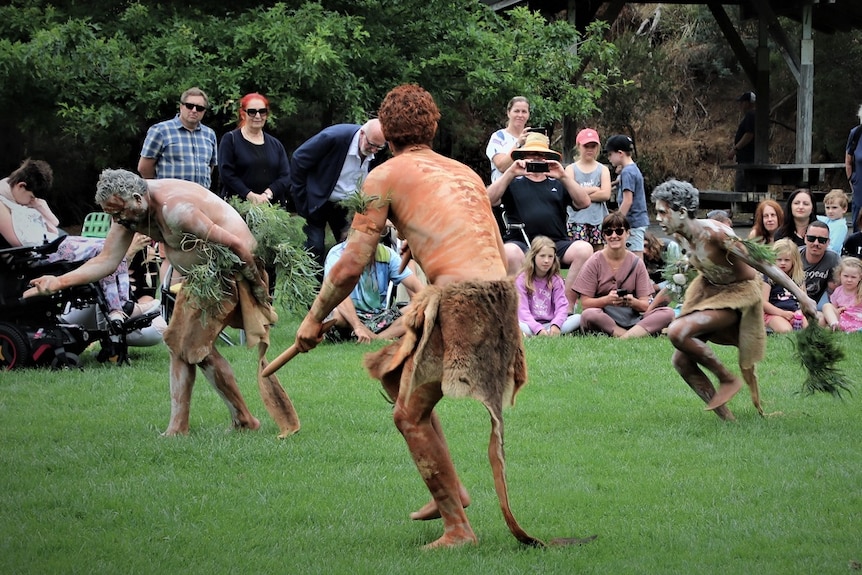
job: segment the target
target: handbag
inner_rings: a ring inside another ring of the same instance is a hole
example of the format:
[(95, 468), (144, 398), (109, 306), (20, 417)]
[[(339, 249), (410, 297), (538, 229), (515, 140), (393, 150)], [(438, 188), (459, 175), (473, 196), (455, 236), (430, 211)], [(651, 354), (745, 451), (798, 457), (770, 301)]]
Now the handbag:
[[(605, 313), (611, 317), (618, 326), (628, 329), (637, 324), (642, 318), (641, 314), (628, 306), (608, 305), (603, 308)], [(636, 259), (623, 280), (619, 281), (618, 285), (623, 285), (636, 268), (638, 262)]]

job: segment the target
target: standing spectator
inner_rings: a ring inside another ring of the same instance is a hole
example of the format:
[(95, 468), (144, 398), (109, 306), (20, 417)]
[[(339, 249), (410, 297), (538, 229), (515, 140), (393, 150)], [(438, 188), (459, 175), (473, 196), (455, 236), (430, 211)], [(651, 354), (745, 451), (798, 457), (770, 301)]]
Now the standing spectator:
[(840, 261), (840, 257), (827, 249), (829, 241), (829, 232), (828, 227), (825, 223), (815, 220), (809, 225), (805, 234), (805, 244), (800, 251), (802, 258), (805, 275), (805, 286), (808, 296), (817, 302), (817, 308), (821, 310), (823, 305), (827, 302), (827, 291), (830, 287), (829, 284), (833, 275), (833, 271)]
[(861, 230), (852, 234), (846, 239), (842, 249), (842, 256), (851, 256), (859, 258), (862, 258), (862, 213), (861, 211), (855, 223), (855, 228)]
[(339, 204), (361, 188), (375, 154), (385, 148), (386, 142), (378, 119), (370, 119), (364, 125), (352, 124), (338, 124), (326, 128), (300, 145), (293, 153), (290, 163), (291, 192), (297, 212), (307, 220), (303, 229), (306, 235), (306, 246), (322, 269), (324, 265), (326, 227), (328, 225), (337, 243), (341, 241), (343, 232), (347, 227), (348, 209)]
[(532, 240), (522, 272), (514, 279), (519, 295), (518, 318), (521, 331), (527, 336), (539, 335), (546, 336), (555, 336), (571, 333), (580, 325), (580, 316), (576, 314), (569, 315), (564, 283), (560, 273), (560, 264), (556, 252), (556, 245), (552, 240), (544, 236), (537, 236)]
[(567, 229), (570, 238), (574, 240), (582, 240), (590, 243), (595, 251), (599, 250), (604, 244), (600, 228), (602, 220), (609, 213), (605, 202), (611, 198), (611, 179), (609, 169), (597, 161), (600, 148), (599, 134), (593, 129), (589, 128), (580, 131), (577, 136), (578, 160), (566, 167), (566, 173), (584, 187), (592, 203), (584, 209), (576, 210), (570, 205), (567, 209), (568, 216)]
[[(799, 301), (786, 287), (776, 284), (769, 276), (763, 275), (763, 305), (765, 325), (775, 333), (788, 333), (806, 326), (808, 321), (801, 312)], [(804, 285), (805, 277), (801, 258), (798, 247), (789, 238), (784, 238), (775, 242), (773, 246), (776, 256), (775, 265), (799, 286)]]
[(859, 220), (862, 204), (862, 177), (859, 176), (862, 171), (862, 148), (859, 144), (860, 139), (862, 139), (862, 106), (860, 106), (857, 113), (860, 124), (852, 129), (848, 138), (845, 154), (845, 167), (846, 175), (851, 185), (852, 191), (852, 220), (854, 225), (853, 232), (862, 231), (862, 229), (859, 224)]
[(787, 199), (784, 211), (785, 218), (784, 222), (774, 234), (774, 239), (788, 238), (801, 247), (805, 246), (805, 235), (810, 223), (816, 220), (815, 206), (810, 191), (803, 188), (794, 191)]
[(649, 218), (647, 210), (643, 175), (631, 156), (634, 147), (632, 139), (625, 135), (615, 135), (608, 139), (605, 149), (612, 164), (615, 168), (619, 168), (617, 199), (620, 213), (625, 217), (631, 227), (627, 248), (639, 257), (643, 257), (645, 233), (649, 224)]
[(826, 216), (817, 216), (817, 219), (827, 224), (830, 232), (830, 240), (829, 249), (840, 255), (846, 238), (848, 229), (846, 221), (846, 213), (848, 209), (848, 202), (847, 197), (844, 191), (840, 189), (832, 189), (824, 198), (823, 202)]
[[(743, 117), (737, 129), (728, 159), (736, 159), (737, 164), (752, 164), (755, 158), (756, 96), (754, 92), (746, 92), (737, 99)], [(737, 169), (735, 178), (734, 191), (739, 192), (752, 191), (743, 169)]]
[(212, 168), (217, 165), (217, 144), (215, 132), (201, 123), (209, 106), (207, 96), (200, 88), (194, 87), (184, 91), (180, 99), (178, 115), (172, 119), (158, 123), (150, 127), (143, 144), (137, 169), (141, 176), (146, 179), (174, 178), (194, 182), (208, 189), (211, 185)]
[(256, 204), (270, 202), (284, 204), (288, 197), (290, 183), (289, 178), (289, 161), (282, 143), (277, 139), (264, 131), (269, 112), (269, 101), (260, 93), (249, 93), (240, 100), (238, 127), (223, 136), (219, 148), (219, 172), (223, 199), (235, 196)]
[(765, 244), (772, 244), (775, 240), (774, 235), (784, 222), (784, 212), (780, 205), (775, 200), (767, 199), (758, 203), (755, 211), (753, 225), (749, 235), (749, 239), (759, 240)]
[(838, 285), (830, 296), (830, 301), (823, 306), (823, 322), (833, 330), (839, 329), (845, 332), (855, 332), (862, 331), (862, 260), (852, 257), (844, 257), (836, 268), (834, 274), (835, 281)]
[[(504, 204), (508, 218), (524, 224), (524, 230), (529, 239), (543, 234), (555, 242), (557, 254), (562, 264), (569, 268), (566, 280), (566, 295), (570, 305), (569, 312), (574, 310), (576, 296), (570, 288), (583, 264), (593, 252), (592, 246), (586, 242), (569, 240), (566, 230), (567, 207), (572, 204), (579, 209), (587, 207), (590, 203), (589, 197), (582, 186), (567, 174), (560, 163), (561, 155), (548, 147), (549, 143), (547, 136), (539, 133), (530, 133), (523, 147), (511, 151), (513, 162), (500, 178), (487, 188), (487, 193), (492, 205)], [(522, 269), (528, 247), (523, 238), (511, 232), (503, 237), (509, 275), (514, 276)]]
[(611, 336), (625, 339), (656, 334), (669, 325), (674, 318), (674, 311), (667, 307), (659, 307), (647, 311), (654, 289), (644, 262), (625, 248), (630, 229), (629, 223), (620, 212), (614, 212), (603, 218), (602, 229), (606, 243), (602, 250), (593, 254), (584, 265), (573, 287), (580, 297), (582, 307), (581, 324), (583, 330), (601, 332)]
[(509, 102), (507, 108), (507, 124), (505, 128), (498, 130), (492, 134), (486, 147), (486, 153), (491, 165), (491, 182), (497, 181), (513, 162), (511, 155), (512, 151), (523, 146), (530, 129), (526, 124), (530, 116), (530, 108), (529, 101), (524, 96), (515, 96)]

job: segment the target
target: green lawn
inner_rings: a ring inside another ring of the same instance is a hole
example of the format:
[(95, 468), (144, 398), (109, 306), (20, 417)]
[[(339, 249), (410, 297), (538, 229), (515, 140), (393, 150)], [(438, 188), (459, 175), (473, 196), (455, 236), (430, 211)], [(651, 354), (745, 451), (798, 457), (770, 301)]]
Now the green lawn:
[[(300, 434), (280, 441), (256, 391), (252, 350), (221, 347), (236, 369), (251, 409), (264, 423), (259, 432), (227, 432), (227, 410), (200, 374), (194, 395), (190, 437), (161, 438), (169, 416), (166, 349), (134, 349), (132, 367), (103, 366), (88, 357), (83, 371), (5, 371), (0, 378), (0, 430), (3, 440), (0, 492), (0, 573), (220, 573), (479, 574), (848, 573), (862, 561), (862, 426), (857, 395), (843, 400), (799, 395), (802, 377), (788, 337), (770, 336), (768, 356), (759, 366), (763, 404), (770, 417), (759, 418), (745, 389), (729, 404), (739, 421), (725, 424), (708, 412), (670, 366), (671, 347), (666, 338), (621, 341), (600, 337), (533, 338), (526, 343), (531, 380), (506, 415), (508, 478), (513, 512), (527, 532), (542, 539), (597, 534), (597, 541), (582, 547), (535, 549), (522, 548), (508, 532), (498, 506), (486, 452), (489, 430), (488, 413), (474, 400), (444, 400), (439, 409), (457, 468), (474, 501), (468, 512), (480, 546), (428, 552), (419, 547), (441, 535), (441, 522), (411, 522), (407, 514), (429, 499), (377, 385), (360, 367), (362, 353), (377, 346), (325, 345), (288, 363), (279, 373), (304, 422)], [(862, 335), (847, 335), (845, 371), (860, 378)], [(287, 321), (273, 332), (273, 357), (290, 343), (297, 322)], [(735, 366), (735, 349), (719, 348), (722, 359)]]

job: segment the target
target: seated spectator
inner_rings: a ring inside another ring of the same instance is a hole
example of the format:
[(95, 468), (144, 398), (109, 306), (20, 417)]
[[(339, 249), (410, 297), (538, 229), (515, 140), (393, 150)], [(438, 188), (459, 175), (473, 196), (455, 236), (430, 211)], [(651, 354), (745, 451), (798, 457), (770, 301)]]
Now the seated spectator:
[[(34, 161), (27, 159), (7, 178), (0, 180), (0, 235), (10, 247), (35, 246), (56, 239), (61, 233), (58, 227), (59, 219), (51, 210), (44, 198), (54, 182), (52, 168), (46, 162), (39, 160)], [(157, 303), (136, 307), (133, 303), (129, 312), (124, 311), (124, 305), (129, 302), (129, 279), (127, 263), (124, 259), (116, 270), (99, 281), (110, 311), (109, 320), (122, 323), (129, 315), (138, 315), (151, 311), (157, 307)], [(104, 240), (100, 238), (88, 238), (77, 236), (67, 236), (55, 252), (48, 257), (47, 262), (65, 261), (72, 262), (84, 262), (100, 254), (104, 246)]]
[(641, 337), (658, 333), (669, 325), (674, 318), (674, 311), (667, 307), (660, 307), (647, 311), (650, 304), (650, 297), (654, 292), (646, 267), (641, 259), (625, 248), (630, 232), (629, 221), (619, 212), (613, 212), (603, 219), (602, 228), (606, 247), (591, 256), (584, 265), (573, 286), (579, 297), (582, 307), (581, 326), (584, 331), (598, 331), (614, 337), (626, 338)]
[(852, 234), (847, 237), (842, 248), (842, 256), (851, 256), (859, 258), (862, 258), (862, 213), (861, 211), (855, 223), (856, 228), (860, 230)]
[(540, 335), (545, 336), (556, 336), (570, 333), (580, 326), (580, 314), (569, 315), (564, 283), (560, 273), (560, 266), (554, 242), (545, 236), (537, 236), (532, 240), (522, 272), (514, 279), (519, 295), (518, 317), (521, 330), (526, 336)]
[[(547, 236), (555, 243), (557, 255), (562, 265), (569, 268), (565, 283), (570, 313), (574, 309), (576, 297), (570, 288), (582, 265), (593, 252), (592, 246), (583, 240), (573, 241), (568, 238), (566, 223), (568, 218), (567, 207), (571, 205), (578, 209), (585, 208), (591, 204), (590, 197), (581, 185), (568, 175), (560, 163), (561, 154), (549, 148), (549, 140), (543, 133), (529, 133), (524, 145), (511, 151), (513, 162), (503, 174), (486, 189), (492, 206), (504, 204), (507, 220), (522, 223), (528, 239), (541, 235)], [(515, 276), (523, 266), (528, 246), (519, 230), (517, 233), (504, 233), (503, 237), (509, 275)]]
[(862, 260), (854, 257), (844, 257), (836, 268), (834, 276), (835, 281), (838, 285), (831, 294), (829, 300), (823, 307), (823, 323), (833, 330), (840, 330), (846, 332), (855, 332), (862, 331)]
[(827, 249), (829, 241), (829, 233), (828, 226), (824, 223), (816, 220), (811, 222), (804, 234), (805, 246), (800, 249), (805, 276), (805, 285), (808, 296), (816, 302), (818, 310), (822, 310), (823, 305), (828, 302), (827, 291), (833, 288), (830, 284), (834, 270), (840, 262), (840, 257)]
[[(368, 343), (376, 339), (394, 339), (402, 336), (406, 332), (400, 321), (401, 313), (399, 309), (388, 306), (387, 295), (389, 283), (402, 284), (414, 295), (424, 287), (409, 267), (400, 272), (401, 258), (396, 251), (382, 243), (383, 238), (390, 234), (387, 226), (381, 236), (381, 240), (372, 263), (364, 269), (350, 296), (342, 301), (332, 313), (336, 322), (333, 328), (326, 335), (330, 341), (345, 341), (354, 336), (359, 343)], [(325, 260), (324, 277), (329, 273), (344, 251), (348, 240), (337, 244), (330, 249)]]
[(784, 213), (779, 203), (771, 199), (767, 199), (760, 202), (757, 206), (755, 212), (753, 225), (748, 237), (749, 239), (758, 240), (765, 244), (772, 244), (775, 240), (774, 236), (776, 232), (784, 224)]
[(827, 224), (830, 234), (829, 250), (841, 255), (844, 242), (847, 236), (848, 228), (846, 221), (846, 213), (848, 209), (848, 201), (846, 193), (840, 189), (832, 189), (824, 198), (823, 202), (826, 216), (817, 216), (817, 219)]
[(782, 225), (773, 234), (774, 241), (785, 237), (790, 239), (800, 247), (805, 246), (805, 234), (809, 224), (816, 220), (816, 206), (810, 191), (804, 188), (800, 188), (791, 193), (786, 202), (784, 213), (785, 219)]
[(717, 221), (726, 225), (732, 228), (733, 224), (732, 220), (729, 215), (725, 210), (716, 209), (711, 211), (707, 213), (707, 219), (711, 219)]
[[(787, 333), (807, 326), (807, 320), (801, 312), (800, 305), (795, 296), (783, 286), (778, 285), (764, 274), (763, 279), (763, 305), (765, 325), (775, 333)], [(802, 262), (798, 247), (788, 237), (775, 241), (773, 246), (776, 256), (775, 265), (798, 285), (803, 286), (805, 278)]]
[(679, 244), (674, 240), (667, 238), (659, 238), (651, 232), (647, 231), (644, 238), (644, 262), (647, 268), (650, 279), (656, 292), (660, 290), (665, 282), (664, 277), (664, 268), (669, 264), (676, 262), (681, 256), (681, 252)]

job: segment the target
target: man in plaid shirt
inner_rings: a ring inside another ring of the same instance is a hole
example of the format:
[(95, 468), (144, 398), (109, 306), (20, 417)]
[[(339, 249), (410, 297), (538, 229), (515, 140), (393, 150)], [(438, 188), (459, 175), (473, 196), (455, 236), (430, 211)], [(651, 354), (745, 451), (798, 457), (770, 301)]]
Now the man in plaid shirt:
[(208, 99), (205, 93), (196, 86), (185, 91), (180, 98), (178, 115), (172, 119), (158, 123), (150, 127), (143, 145), (137, 170), (144, 179), (173, 178), (195, 182), (208, 189), (211, 185), (212, 168), (217, 164), (217, 142), (215, 132), (201, 123), (208, 107)]

